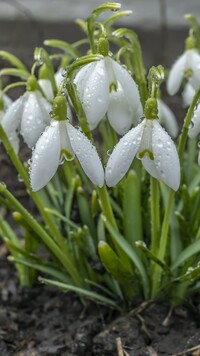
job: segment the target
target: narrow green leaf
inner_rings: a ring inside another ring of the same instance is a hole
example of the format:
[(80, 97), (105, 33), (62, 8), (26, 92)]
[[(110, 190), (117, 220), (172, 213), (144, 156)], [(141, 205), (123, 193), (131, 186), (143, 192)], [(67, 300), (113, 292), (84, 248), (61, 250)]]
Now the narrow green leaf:
[(9, 256), (9, 260), (16, 263), (21, 264), (39, 271), (45, 273), (49, 274), (51, 276), (56, 278), (61, 281), (65, 283), (72, 283), (72, 280), (66, 275), (68, 274), (62, 273), (62, 272), (47, 264), (42, 264), (31, 259), (27, 259), (23, 258)]
[(19, 77), (23, 79), (27, 79), (30, 75), (29, 72), (26, 71), (21, 69), (9, 68), (5, 68), (1, 70), (0, 71), (0, 76), (5, 75), (9, 75)]
[(133, 248), (118, 231), (116, 231), (110, 222), (103, 216), (102, 217), (103, 221), (106, 227), (110, 233), (113, 239), (121, 248), (134, 264), (135, 266), (138, 270), (141, 276), (142, 280), (142, 284), (144, 291), (145, 298), (148, 298), (149, 294), (149, 283), (144, 265), (143, 265), (142, 261), (141, 261)]
[(200, 253), (200, 239), (197, 240), (183, 250), (177, 258), (174, 264), (172, 265), (171, 270), (173, 270), (180, 266), (180, 265), (184, 263), (192, 256), (198, 253)]
[(91, 291), (84, 289), (71, 285), (52, 280), (47, 279), (40, 277), (39, 276), (39, 281), (40, 281), (45, 284), (54, 286), (59, 288), (63, 290), (64, 291), (71, 291), (76, 293), (82, 296), (87, 298), (98, 302), (115, 308), (116, 309), (120, 309), (119, 307), (113, 300), (103, 296)]
[(172, 276), (172, 273), (170, 269), (166, 264), (164, 261), (162, 261), (155, 256), (145, 245), (143, 242), (144, 241), (136, 241), (135, 243), (138, 248), (144, 252), (146, 256), (161, 267), (167, 275)]
[(69, 54), (72, 58), (76, 58), (80, 56), (79, 52), (70, 44), (64, 41), (56, 39), (47, 39), (49, 40), (45, 40), (44, 43), (47, 46), (49, 46), (63, 50), (65, 53)]
[(8, 61), (14, 66), (19, 69), (28, 73), (28, 75), (30, 75), (28, 70), (24, 64), (15, 56), (12, 54), (6, 51), (0, 51), (0, 56), (4, 58)]
[(109, 245), (108, 243), (104, 241), (100, 241), (98, 247), (98, 251), (101, 259), (105, 267), (108, 271), (110, 273), (117, 279), (121, 281), (122, 280), (129, 280), (133, 278), (133, 271), (129, 269), (126, 268), (120, 260), (120, 259), (114, 251)]

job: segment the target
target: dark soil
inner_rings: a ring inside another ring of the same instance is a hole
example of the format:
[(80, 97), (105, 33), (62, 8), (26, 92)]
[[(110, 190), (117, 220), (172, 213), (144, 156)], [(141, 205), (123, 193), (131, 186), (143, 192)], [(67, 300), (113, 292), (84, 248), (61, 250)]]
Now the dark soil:
[(121, 315), (103, 306), (91, 303), (84, 306), (74, 294), (65, 294), (51, 287), (38, 284), (31, 289), (21, 288), (18, 283), (17, 275), (14, 268), (6, 259), (7, 251), (5, 245), (0, 245), (0, 356), (7, 356), (15, 355), (20, 356), (58, 355), (63, 356), (79, 355), (85, 356), (96, 355), (100, 356), (109, 355), (127, 356), (184, 355), (200, 355), (200, 304), (198, 298), (184, 306), (176, 309), (170, 314), (170, 307), (165, 303), (143, 303), (127, 314)]

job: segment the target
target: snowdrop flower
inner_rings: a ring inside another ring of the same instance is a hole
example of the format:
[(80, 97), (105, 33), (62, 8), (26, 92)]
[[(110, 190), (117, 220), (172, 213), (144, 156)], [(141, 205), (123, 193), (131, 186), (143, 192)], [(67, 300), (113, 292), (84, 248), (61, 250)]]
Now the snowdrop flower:
[(192, 116), (190, 127), (189, 125), (188, 136), (191, 138), (193, 138), (199, 135), (200, 131), (200, 105), (199, 103), (194, 111), (193, 116), (193, 118)]
[[(91, 142), (80, 130), (73, 127), (66, 119), (66, 113), (65, 109), (66, 105), (65, 97), (59, 96), (55, 98), (55, 103), (64, 107), (64, 111), (60, 116), (60, 113), (51, 121), (50, 126), (48, 126), (37, 142), (32, 157), (30, 167), (30, 180), (33, 191), (37, 191), (47, 184), (57, 171), (59, 164), (63, 161), (63, 157), (67, 160), (72, 160), (76, 154), (76, 156), (86, 174), (92, 182), (100, 187), (102, 187), (104, 183), (104, 173), (103, 168), (95, 147), (93, 146)], [(58, 107), (55, 106), (54, 115)]]
[(157, 99), (158, 107), (158, 111), (159, 123), (165, 127), (167, 132), (169, 133), (172, 138), (174, 138), (177, 136), (178, 132), (178, 127), (175, 115), (174, 114), (171, 110), (161, 99)]
[(184, 78), (184, 77), (188, 77), (189, 82), (193, 87), (196, 91), (199, 88), (200, 84), (200, 55), (196, 48), (192, 48), (190, 49), (186, 49), (186, 50), (177, 60), (173, 65), (169, 74), (169, 76), (167, 82), (167, 89), (169, 94), (172, 95), (176, 94), (179, 89)]
[(113, 128), (118, 134), (122, 135), (128, 131), (132, 124), (137, 124), (142, 114), (142, 108), (140, 100), (140, 97), (137, 85), (127, 70), (107, 55), (100, 60), (87, 64), (79, 70), (74, 79), (74, 82), (77, 87), (84, 110), (91, 129), (94, 129), (105, 115), (107, 113), (108, 120)]
[(182, 93), (183, 103), (184, 107), (186, 107), (190, 106), (191, 103), (195, 94), (195, 90), (189, 82), (187, 83), (186, 84)]
[(109, 187), (116, 185), (123, 177), (128, 170), (135, 156), (141, 160), (144, 167), (150, 175), (157, 179), (161, 180), (171, 188), (176, 191), (178, 189), (180, 182), (180, 165), (178, 156), (175, 145), (170, 137), (164, 129), (160, 125), (156, 118), (157, 114), (155, 110), (156, 99), (148, 99), (145, 112), (146, 118), (139, 124), (122, 137), (114, 149), (109, 159), (106, 167), (105, 176), (106, 182)]
[[(42, 94), (37, 90), (29, 90), (14, 102), (9, 107), (2, 119), (2, 125), (12, 145), (16, 152), (18, 152), (19, 146), (18, 132), (20, 132), (28, 146), (31, 148), (35, 145), (39, 137), (49, 123), (51, 119), (49, 113), (51, 110), (51, 106), (47, 100), (43, 98)], [(29, 81), (29, 84), (34, 86), (35, 79), (31, 77)]]

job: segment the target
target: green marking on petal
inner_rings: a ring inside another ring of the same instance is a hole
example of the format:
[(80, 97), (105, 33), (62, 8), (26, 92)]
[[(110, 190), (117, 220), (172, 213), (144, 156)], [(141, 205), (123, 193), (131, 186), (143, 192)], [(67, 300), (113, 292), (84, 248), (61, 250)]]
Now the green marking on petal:
[(190, 68), (186, 68), (184, 71), (184, 76), (187, 78), (191, 77), (193, 74), (193, 70)]
[(60, 155), (60, 160), (62, 161), (64, 157), (67, 161), (70, 161), (74, 159), (74, 154), (71, 153), (65, 149), (62, 149)]
[(109, 92), (111, 93), (113, 91), (117, 91), (117, 83), (112, 82), (109, 87)]
[(139, 159), (143, 159), (146, 153), (152, 161), (153, 159), (154, 161), (154, 156), (152, 151), (148, 149), (146, 149), (140, 152), (139, 153), (138, 157)]

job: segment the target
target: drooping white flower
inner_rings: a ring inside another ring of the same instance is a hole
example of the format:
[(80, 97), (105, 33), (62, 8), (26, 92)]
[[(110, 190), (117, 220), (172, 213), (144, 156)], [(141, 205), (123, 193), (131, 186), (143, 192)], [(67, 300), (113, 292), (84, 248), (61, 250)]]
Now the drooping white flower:
[(187, 82), (182, 93), (183, 102), (183, 106), (186, 107), (190, 106), (191, 103), (195, 94), (195, 90), (189, 82)]
[(2, 125), (12, 145), (17, 152), (19, 147), (19, 143), (18, 134), (19, 132), (23, 136), (24, 140), (31, 149), (34, 146), (38, 139), (41, 134), (49, 123), (51, 119), (49, 113), (51, 110), (51, 105), (47, 100), (43, 98), (42, 94), (37, 90), (33, 91), (28, 91), (10, 105), (2, 119)]
[(93, 183), (101, 187), (104, 183), (104, 173), (103, 168), (95, 147), (94, 147), (89, 139), (79, 130), (75, 128), (66, 120), (55, 120), (53, 119), (50, 125), (39, 138), (34, 149), (30, 166), (30, 180), (33, 191), (37, 191), (46, 185), (55, 174), (61, 161), (65, 158), (68, 160), (72, 160), (76, 154), (76, 156), (86, 174)]
[(180, 87), (183, 80), (185, 76), (187, 77), (189, 82), (196, 91), (199, 88), (200, 84), (200, 55), (197, 49), (193, 48), (191, 49), (187, 49), (176, 61), (173, 65), (169, 74), (169, 76), (167, 82), (167, 89), (169, 94), (172, 95), (176, 94)]
[(191, 118), (191, 122), (188, 132), (188, 136), (191, 138), (193, 138), (197, 136), (200, 132), (200, 104), (198, 104), (193, 113), (192, 120)]
[(169, 133), (172, 138), (173, 138), (177, 137), (178, 131), (178, 127), (176, 118), (174, 114), (170, 108), (160, 99), (157, 99), (158, 107), (158, 111), (159, 123), (165, 127), (167, 132)]
[(137, 124), (142, 114), (142, 108), (140, 100), (140, 97), (137, 85), (127, 70), (108, 56), (107, 56), (97, 61), (90, 63), (80, 69), (74, 79), (74, 83), (76, 84), (85, 113), (91, 129), (95, 128), (106, 113), (109, 121), (111, 125), (117, 133), (121, 135), (128, 131), (132, 124)]
[(157, 179), (161, 180), (175, 191), (178, 189), (180, 182), (180, 165), (178, 156), (175, 145), (170, 137), (164, 129), (159, 124), (158, 120), (150, 120), (144, 119), (140, 124), (130, 130), (127, 134), (123, 136), (115, 147), (109, 158), (106, 168), (105, 175), (106, 182), (109, 187), (116, 185), (124, 176), (128, 170), (135, 156), (141, 160), (144, 167), (150, 175)]

